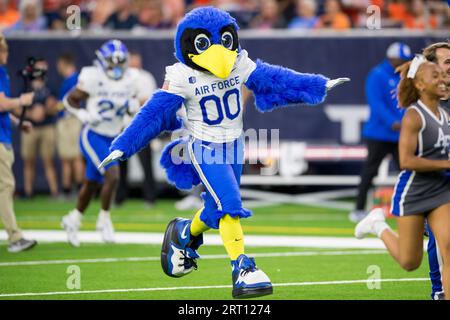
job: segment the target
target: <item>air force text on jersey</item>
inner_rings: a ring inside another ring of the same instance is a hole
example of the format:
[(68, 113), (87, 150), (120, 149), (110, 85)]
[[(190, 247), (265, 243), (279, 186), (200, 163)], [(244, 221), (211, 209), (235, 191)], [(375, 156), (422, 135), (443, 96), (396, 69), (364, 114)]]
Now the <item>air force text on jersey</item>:
[(186, 127), (192, 136), (198, 139), (213, 142), (221, 143), (233, 141), (241, 136), (243, 126), (242, 119), (243, 99), (242, 88), (249, 76), (257, 66), (249, 57), (245, 50), (241, 50), (239, 54), (233, 69), (227, 79), (221, 79), (208, 72), (199, 71), (181, 63), (177, 63), (171, 66), (166, 67), (165, 86), (165, 90), (170, 93), (178, 95), (184, 98), (183, 104), (186, 111), (186, 119), (185, 123)]
[[(215, 93), (217, 91), (236, 87), (236, 86), (240, 85), (240, 82), (239, 75), (235, 76), (235, 77), (222, 81), (215, 82), (207, 85), (203, 85), (201, 86), (195, 87), (195, 96), (209, 94)], [(195, 77), (194, 80), (195, 82)]]

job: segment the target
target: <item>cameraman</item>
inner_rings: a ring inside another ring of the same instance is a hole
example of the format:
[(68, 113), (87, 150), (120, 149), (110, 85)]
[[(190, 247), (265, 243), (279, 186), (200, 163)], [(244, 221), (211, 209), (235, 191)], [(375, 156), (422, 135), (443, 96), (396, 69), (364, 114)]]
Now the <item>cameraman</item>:
[(26, 119), (32, 122), (34, 129), (31, 134), (22, 134), (21, 155), (24, 162), (24, 186), (25, 196), (30, 199), (33, 195), (33, 188), (35, 176), (36, 160), (38, 151), (43, 163), (45, 173), (52, 197), (58, 197), (58, 187), (57, 178), (54, 160), (56, 145), (56, 125), (58, 109), (57, 99), (52, 94), (46, 83), (46, 73), (48, 69), (48, 63), (43, 59), (36, 59), (31, 69), (40, 70), (40, 75), (31, 79), (31, 88), (34, 93), (34, 98), (31, 107), (27, 109), (25, 116)]
[[(12, 166), (14, 159), (14, 155), (12, 147), (12, 138), (11, 121), (18, 124), (18, 119), (9, 113), (20, 113), (23, 106), (30, 105), (33, 99), (33, 93), (22, 94), (19, 98), (9, 98), (10, 91), (8, 74), (4, 66), (7, 62), (8, 56), (8, 48), (6, 40), (0, 34), (0, 216), (7, 232), (9, 245), (8, 246), (8, 252), (19, 252), (31, 248), (36, 245), (37, 241), (24, 239), (22, 234), (17, 225), (13, 208), (13, 197), (15, 186), (15, 180), (12, 170)], [(21, 127), (26, 131), (31, 130), (31, 123), (25, 121)]]

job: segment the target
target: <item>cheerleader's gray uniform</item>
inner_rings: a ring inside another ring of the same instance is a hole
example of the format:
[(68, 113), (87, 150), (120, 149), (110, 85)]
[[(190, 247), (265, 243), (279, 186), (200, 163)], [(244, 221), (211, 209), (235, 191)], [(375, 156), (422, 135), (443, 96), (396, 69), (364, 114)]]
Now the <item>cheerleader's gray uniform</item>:
[[(419, 214), (427, 214), (432, 210), (446, 203), (450, 203), (450, 185), (445, 170), (434, 171), (430, 172), (418, 172), (411, 170), (403, 170), (399, 175), (396, 183), (392, 200), (391, 211), (393, 215), (400, 216)], [(440, 117), (438, 119), (420, 100), (409, 108), (414, 108), (420, 115), (422, 122), (422, 127), (418, 135), (418, 144), (416, 154), (417, 156), (432, 160), (449, 160), (450, 127), (447, 113), (439, 106)]]

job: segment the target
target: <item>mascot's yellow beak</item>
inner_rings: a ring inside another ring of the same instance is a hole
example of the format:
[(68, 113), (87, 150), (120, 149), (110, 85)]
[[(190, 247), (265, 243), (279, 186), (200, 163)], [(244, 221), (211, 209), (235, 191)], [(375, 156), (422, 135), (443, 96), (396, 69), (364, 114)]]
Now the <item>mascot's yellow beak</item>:
[(227, 49), (221, 45), (216, 44), (211, 46), (206, 50), (200, 54), (196, 55), (192, 54), (189, 54), (189, 58), (196, 64), (201, 67), (209, 71), (216, 76), (223, 79), (227, 78), (230, 74), (234, 66), (237, 56), (237, 50), (233, 51)]

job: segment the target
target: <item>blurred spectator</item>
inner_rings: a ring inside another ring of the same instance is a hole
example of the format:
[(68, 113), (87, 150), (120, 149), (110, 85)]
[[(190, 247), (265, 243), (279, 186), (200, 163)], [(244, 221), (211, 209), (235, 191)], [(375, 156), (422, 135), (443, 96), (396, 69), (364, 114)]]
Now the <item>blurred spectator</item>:
[(115, 11), (109, 16), (104, 24), (104, 27), (114, 30), (130, 30), (137, 26), (139, 22), (137, 16), (133, 12), (133, 5), (131, 0), (115, 0)]
[(67, 14), (66, 11), (67, 7), (72, 4), (72, 0), (45, 0), (44, 3), (44, 14), (46, 18), (48, 27), (51, 30), (66, 30), (65, 18)]
[(164, 21), (164, 19), (161, 1), (159, 0), (144, 0), (137, 3), (138, 11), (138, 18), (139, 26), (148, 29), (163, 29), (172, 28), (172, 23)]
[(446, 13), (443, 19), (442, 24), (442, 28), (448, 30), (450, 29), (450, 4), (445, 10)]
[(407, 5), (405, 1), (403, 0), (390, 0), (392, 1), (388, 1), (387, 8), (390, 19), (397, 21), (402, 22), (406, 19), (407, 13)]
[(343, 13), (341, 4), (339, 0), (326, 0), (324, 7), (325, 11), (323, 15), (319, 17), (319, 21), (316, 25), (316, 28), (327, 28), (337, 30), (343, 30), (351, 28), (350, 18), (344, 13)]
[(371, 5), (375, 5), (379, 7), (382, 11), (384, 10), (386, 3), (389, 0), (371, 0), (369, 1)]
[(72, 0), (41, 0), (42, 4), (42, 8), (43, 16), (45, 16), (47, 24), (48, 29), (53, 29), (52, 24), (53, 24), (53, 20), (58, 18), (59, 20), (59, 11), (63, 6), (66, 7), (72, 4)]
[(437, 28), (437, 20), (436, 16), (432, 14), (429, 10), (426, 10), (425, 4), (423, 0), (412, 0), (407, 7), (408, 9), (404, 22), (404, 27), (411, 29), (426, 29), (430, 28), (433, 29)]
[(62, 185), (63, 193), (66, 198), (70, 197), (74, 183), (78, 188), (82, 184), (84, 176), (84, 164), (79, 145), (79, 140), (82, 124), (76, 117), (65, 111), (62, 102), (66, 94), (76, 85), (79, 73), (76, 66), (75, 59), (70, 53), (66, 53), (59, 56), (57, 62), (57, 71), (64, 79), (61, 85), (58, 98), (60, 107), (56, 128), (57, 134), (57, 147), (58, 153), (62, 166)]
[(115, 5), (113, 0), (96, 0), (91, 2), (88, 8), (90, 12), (90, 20), (89, 29), (101, 29), (109, 16), (113, 14), (115, 10)]
[(171, 27), (175, 28), (180, 20), (184, 17), (186, 10), (186, 5), (184, 0), (163, 0), (163, 12), (164, 10), (166, 16), (165, 20), (170, 22)]
[(296, 0), (296, 10), (297, 16), (292, 19), (287, 28), (294, 29), (311, 29), (315, 27), (318, 22), (318, 18), (316, 14), (317, 7), (316, 6), (316, 2), (313, 0)]
[[(55, 127), (58, 109), (56, 98), (51, 93), (46, 84), (46, 77), (44, 76), (31, 82), (31, 87), (34, 93), (34, 99), (31, 107), (27, 108), (26, 119), (30, 120), (33, 124), (34, 130), (28, 134), (22, 134), (21, 139), (21, 155), (24, 162), (24, 189), (26, 197), (33, 197), (34, 182), (36, 166), (36, 159), (38, 150), (43, 162), (45, 173), (52, 197), (58, 197), (58, 186), (54, 160), (56, 141), (56, 127)], [(38, 59), (35, 64), (35, 68), (39, 69), (48, 70), (48, 62), (42, 59)]]
[[(55, 11), (60, 7), (61, 3), (64, 0), (43, 0), (43, 12), (45, 13)], [(72, 2), (71, 0), (70, 2)]]
[[(147, 205), (152, 207), (156, 197), (155, 191), (156, 189), (152, 166), (152, 152), (149, 145), (137, 153), (144, 172), (144, 182), (142, 188), (142, 195)], [(138, 52), (130, 51), (129, 62), (129, 67), (135, 68), (139, 70), (139, 85), (141, 89), (137, 92), (145, 92), (149, 94), (137, 97), (142, 106), (157, 89), (156, 82), (152, 74), (143, 69), (142, 57)], [(115, 203), (121, 206), (128, 196), (127, 172), (128, 168), (128, 161), (120, 161), (120, 178), (118, 187), (116, 192)], [(128, 123), (132, 119), (128, 119)]]
[(353, 27), (365, 27), (367, 19), (367, 8), (372, 4), (377, 5), (382, 8), (383, 3), (379, 1), (363, 0), (342, 0), (343, 8), (343, 12), (349, 17)]
[(0, 31), (11, 26), (16, 23), (19, 19), (20, 15), (16, 8), (12, 5), (11, 1), (7, 0), (0, 0)]
[(251, 21), (250, 26), (251, 28), (260, 29), (265, 29), (282, 28), (286, 25), (280, 15), (277, 0), (265, 0), (261, 1), (260, 8), (260, 13)]
[(240, 28), (248, 28), (253, 18), (257, 15), (258, 11), (258, 4), (257, 0), (215, 0), (211, 1), (211, 5), (215, 6), (230, 13), (236, 20)]
[(211, 5), (212, 0), (185, 0), (185, 1), (188, 6), (196, 7), (200, 6), (204, 6)]
[(448, 24), (446, 25), (450, 19), (450, 3), (446, 3), (445, 1), (436, 0), (432, 0), (425, 3), (430, 12), (432, 16), (436, 17), (438, 28), (446, 29), (450, 29)]
[(280, 14), (283, 17), (284, 21), (288, 22), (292, 20), (293, 18), (297, 16), (296, 11), (296, 0), (277, 0), (278, 5)]
[(66, 16), (66, 11), (65, 7), (60, 7), (53, 11), (47, 12), (45, 14), (48, 26), (48, 29), (53, 30), (66, 30), (65, 18)]
[(45, 30), (47, 26), (46, 20), (42, 13), (42, 3), (38, 0), (21, 0), (19, 8), (20, 14), (20, 18), (17, 22), (7, 29), (7, 31), (36, 31)]

